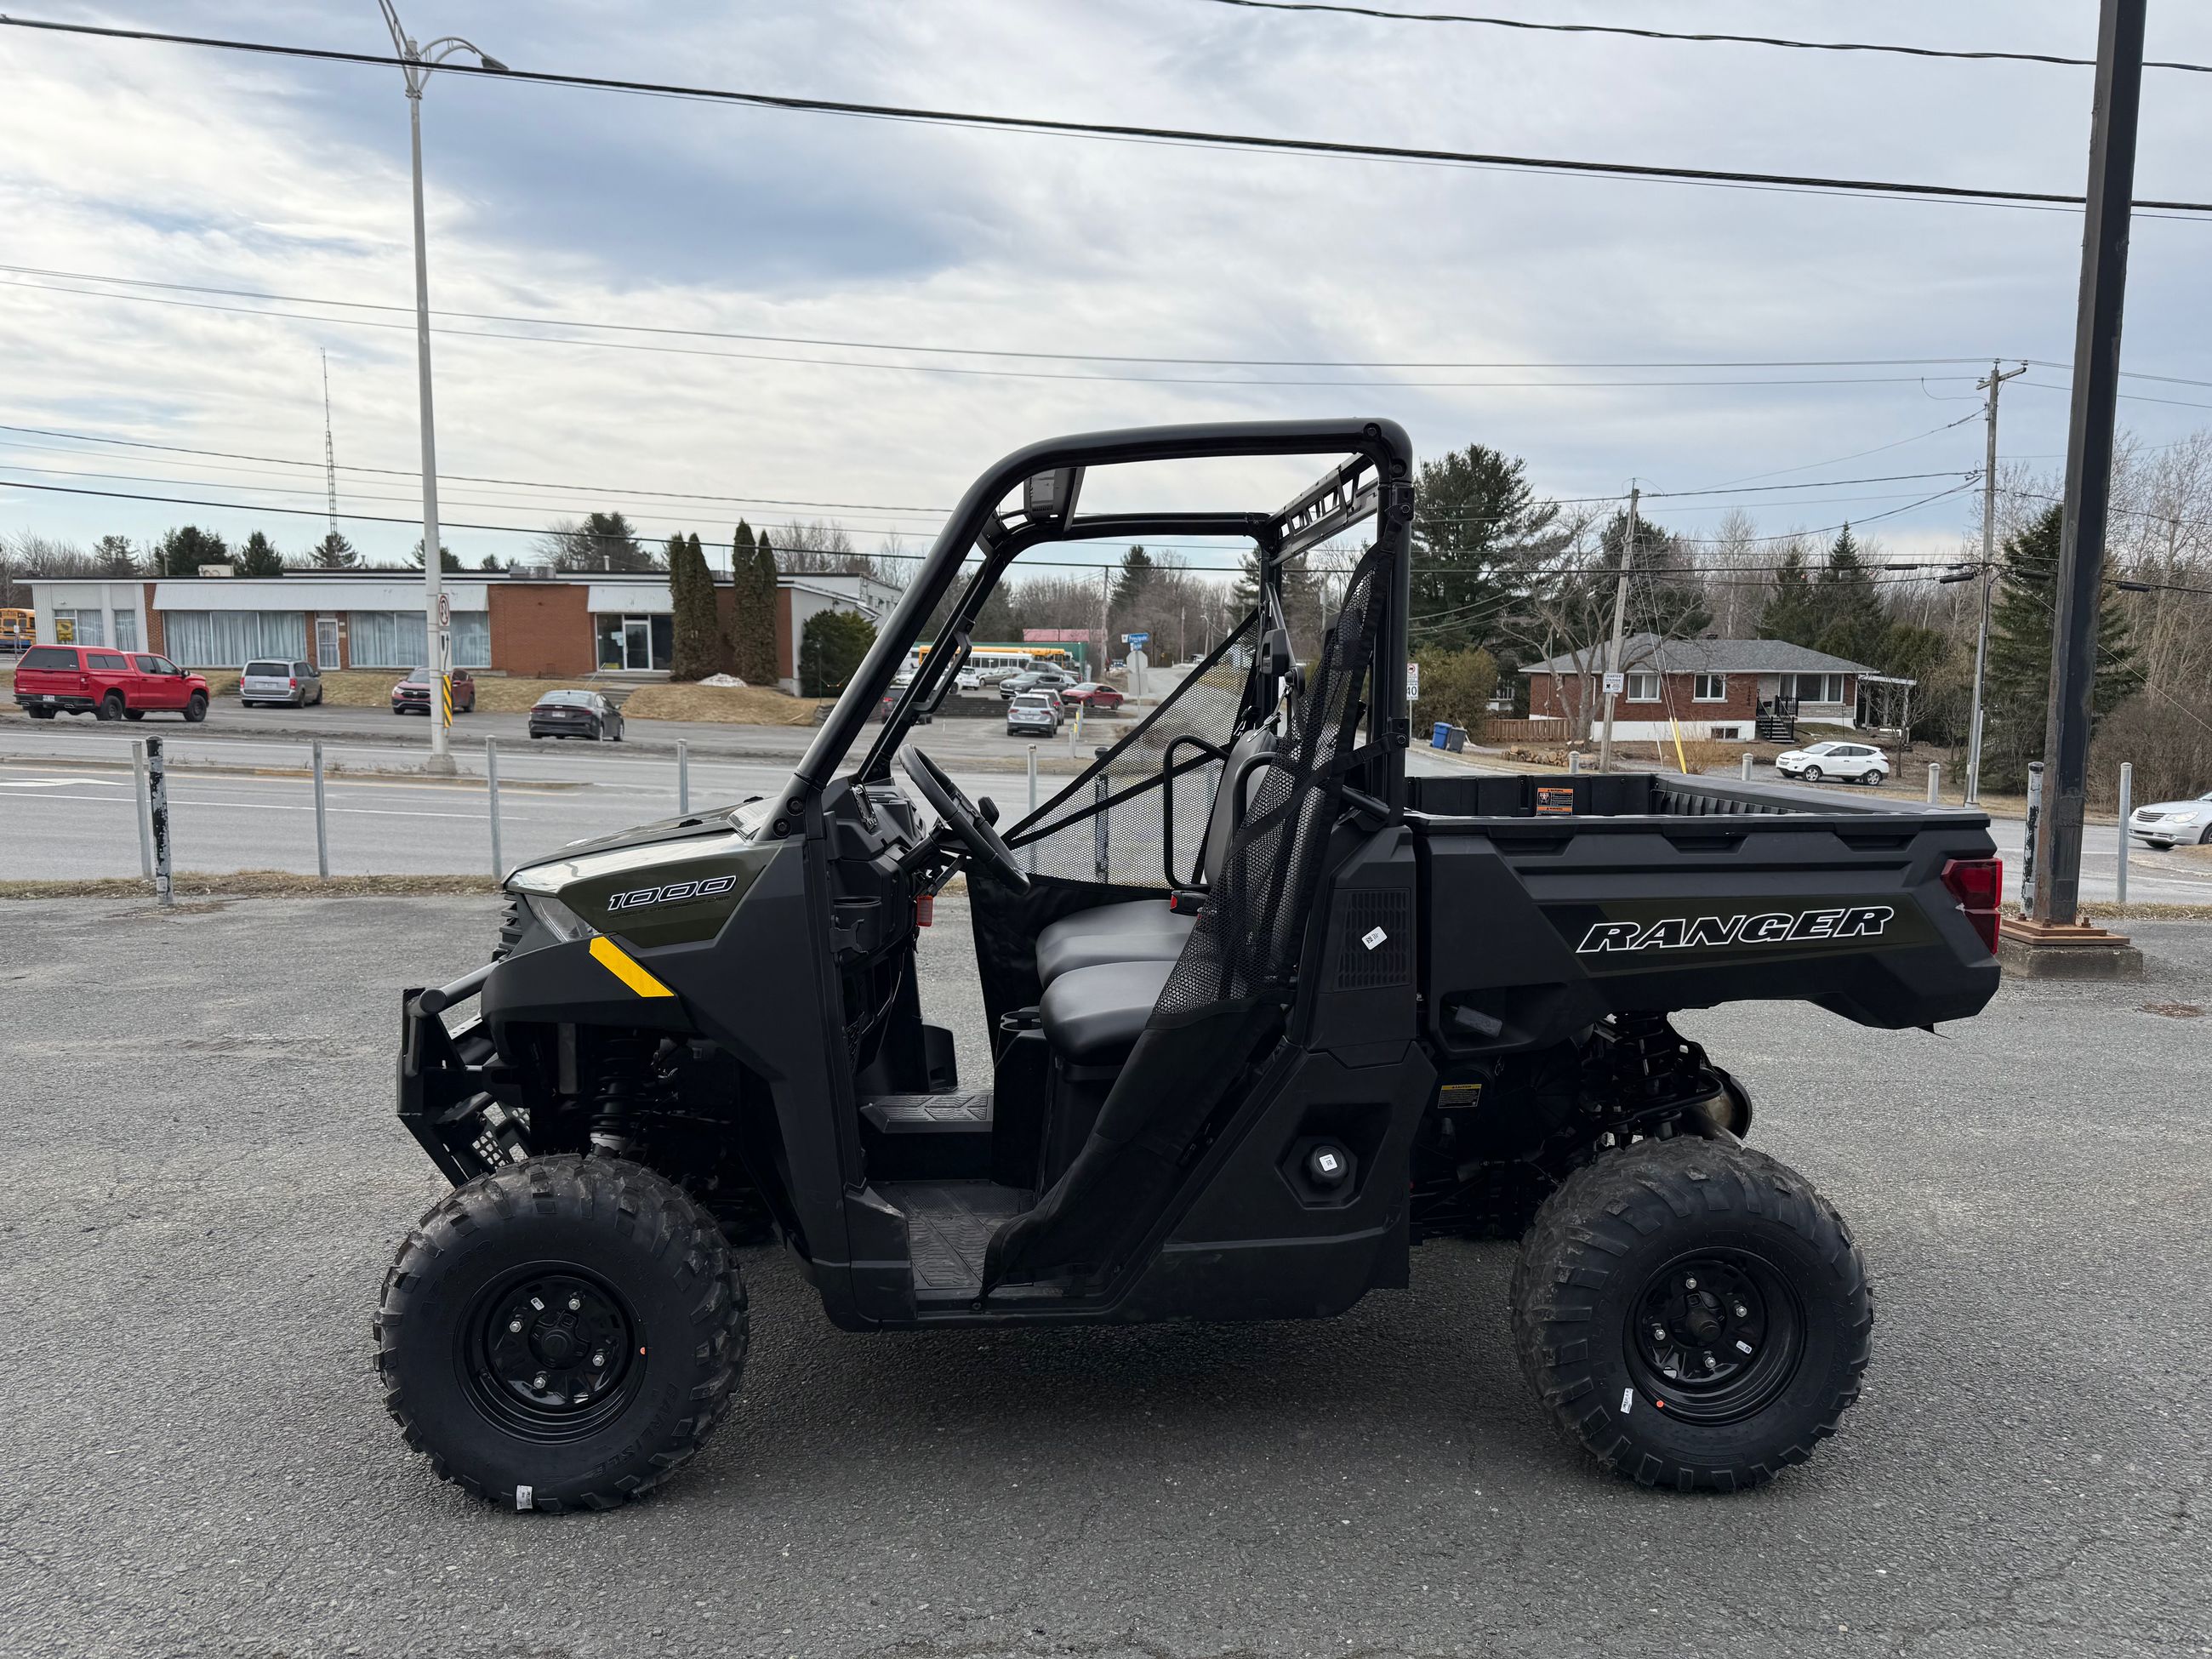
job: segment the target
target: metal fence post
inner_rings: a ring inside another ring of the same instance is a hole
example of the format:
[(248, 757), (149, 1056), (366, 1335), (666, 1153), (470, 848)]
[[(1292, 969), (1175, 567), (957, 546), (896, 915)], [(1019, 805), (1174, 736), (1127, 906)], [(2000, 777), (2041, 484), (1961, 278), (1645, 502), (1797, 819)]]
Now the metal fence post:
[(501, 841), (497, 753), (495, 739), (489, 737), (484, 740), (492, 871), (495, 882), (503, 875)]
[(154, 878), (155, 895), (159, 907), (168, 908), (173, 904), (170, 829), (163, 752), (164, 739), (155, 737), (144, 739), (149, 781), (149, 819), (154, 851)]
[(328, 850), (323, 744), (318, 739), (312, 742), (312, 769), (319, 876), (326, 880), (330, 875)]
[(678, 816), (689, 815), (690, 811), (690, 794), (688, 769), (688, 741), (678, 738), (677, 744)]
[(1930, 805), (1937, 805), (1940, 799), (1941, 763), (1930, 763), (1928, 769), (1926, 800)]
[[(1024, 821), (1035, 817), (1037, 808), (1037, 745), (1033, 741), (1027, 745), (1027, 811)], [(1033, 874), (1036, 868), (1035, 842), (1025, 843), (1023, 848), (1024, 869)]]
[(1741, 757), (1740, 769), (1741, 781), (1750, 781), (1755, 757), (1753, 751), (1745, 751)]
[(2118, 796), (2119, 817), (2116, 872), (2116, 902), (2124, 905), (2127, 902), (2130, 834), (2129, 825), (2132, 810), (2132, 763), (2123, 763), (2119, 767)]
[(146, 748), (144, 740), (133, 740), (132, 746), (134, 783), (134, 807), (141, 856), (143, 878), (151, 883), (155, 875), (155, 864), (149, 817), (149, 790)]

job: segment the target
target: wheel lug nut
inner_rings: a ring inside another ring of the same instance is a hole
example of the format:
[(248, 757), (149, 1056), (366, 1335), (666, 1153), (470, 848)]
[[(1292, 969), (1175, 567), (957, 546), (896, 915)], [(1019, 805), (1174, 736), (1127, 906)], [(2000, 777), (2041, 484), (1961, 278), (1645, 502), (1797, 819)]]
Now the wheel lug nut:
[(1704, 1362), (1705, 1369), (1709, 1371), (1717, 1370), (1717, 1362), (1713, 1355), (1708, 1353), (1704, 1356)]
[(1697, 1280), (1692, 1277), (1686, 1277), (1683, 1282), (1683, 1286), (1686, 1291), (1695, 1291), (1697, 1287)]
[(1732, 1310), (1735, 1316), (1739, 1319), (1748, 1317), (1748, 1311), (1747, 1307), (1741, 1304), (1735, 1304)]
[(580, 1310), (582, 1305), (580, 1297), (573, 1295), (568, 1299), (567, 1305), (568, 1310), (573, 1312)]
[(536, 1375), (533, 1379), (532, 1387), (542, 1390), (546, 1388), (549, 1380), (546, 1373), (541, 1372)]
[(603, 1367), (605, 1362), (605, 1356), (604, 1352), (595, 1352), (592, 1358), (592, 1364), (595, 1367)]
[(1666, 1328), (1663, 1325), (1655, 1325), (1652, 1328), (1652, 1334), (1655, 1340), (1662, 1342), (1666, 1340), (1668, 1334)]

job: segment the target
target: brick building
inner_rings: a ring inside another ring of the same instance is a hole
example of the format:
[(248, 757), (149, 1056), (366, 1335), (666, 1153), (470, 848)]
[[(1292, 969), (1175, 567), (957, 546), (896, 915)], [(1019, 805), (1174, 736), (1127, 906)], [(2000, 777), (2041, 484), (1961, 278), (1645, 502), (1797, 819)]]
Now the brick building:
[[(1614, 736), (1624, 740), (1663, 739), (1677, 724), (1684, 738), (1750, 739), (1762, 714), (1856, 727), (1861, 678), (1880, 677), (1871, 667), (1784, 641), (1766, 640), (1662, 640), (1648, 631), (1625, 639), (1621, 658), (1626, 687), (1614, 703)], [(1579, 736), (1602, 716), (1605, 644), (1583, 653), (1564, 655), (1521, 667), (1528, 682), (1530, 719), (1560, 721), (1563, 737)]]
[[(190, 668), (237, 669), (253, 657), (304, 658), (324, 668), (404, 669), (420, 665), (428, 653), (422, 578), (407, 573), (312, 571), (268, 578), (210, 576), (143, 580), (37, 580), (30, 581), (39, 640), (152, 650)], [(598, 674), (645, 678), (665, 677), (672, 647), (672, 599), (665, 574), (447, 573), (441, 586), (451, 609), (454, 663), (477, 672), (567, 679)], [(880, 624), (901, 593), (871, 577), (854, 574), (781, 576), (775, 618), (779, 684), (795, 692), (797, 649), (807, 620), (824, 610), (855, 611)], [(716, 590), (726, 627), (734, 615), (733, 590), (725, 580)]]

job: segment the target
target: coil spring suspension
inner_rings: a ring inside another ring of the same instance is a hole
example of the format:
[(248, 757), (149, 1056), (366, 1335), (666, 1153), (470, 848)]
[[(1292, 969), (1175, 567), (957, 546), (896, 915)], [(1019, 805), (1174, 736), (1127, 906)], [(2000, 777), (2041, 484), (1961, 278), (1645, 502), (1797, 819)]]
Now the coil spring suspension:
[(667, 1039), (641, 1036), (616, 1036), (605, 1038), (591, 1078), (589, 1143), (594, 1152), (609, 1156), (628, 1156), (635, 1150), (638, 1115), (644, 1111), (668, 1104), (671, 1097), (666, 1061), (678, 1046)]

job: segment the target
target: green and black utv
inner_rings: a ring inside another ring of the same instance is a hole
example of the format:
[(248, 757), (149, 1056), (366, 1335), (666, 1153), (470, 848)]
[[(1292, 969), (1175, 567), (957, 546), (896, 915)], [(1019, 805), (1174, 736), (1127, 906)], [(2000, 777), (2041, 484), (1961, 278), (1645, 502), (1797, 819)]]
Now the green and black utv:
[[(514, 871), (496, 960), (455, 983), (405, 995), (398, 1114), (453, 1185), (399, 1247), (374, 1327), (391, 1412), (442, 1475), (489, 1499), (548, 1510), (605, 1506), (647, 1490), (692, 1455), (730, 1407), (747, 1346), (747, 1300), (732, 1244), (775, 1234), (845, 1329), (1325, 1317), (1408, 1280), (1412, 1247), (1437, 1235), (1522, 1237), (1510, 1314), (1522, 1368), (1557, 1425), (1611, 1469), (1680, 1488), (1747, 1486), (1807, 1456), (1856, 1396), (1870, 1349), (1872, 1301), (1863, 1259), (1837, 1214), (1803, 1179), (1742, 1144), (1753, 1109), (1744, 1087), (1668, 1025), (1669, 1012), (1747, 999), (1806, 1000), (1866, 1024), (1898, 1030), (1973, 1014), (1994, 994), (1998, 866), (1982, 815), (1669, 775), (1408, 775), (1407, 641), (1413, 456), (1396, 424), (1359, 420), (1140, 428), (1043, 441), (1006, 458), (970, 487), (799, 765), (775, 794), (573, 848)], [(1052, 543), (1237, 537), (1257, 554), (1255, 609), (1135, 726), (1052, 799), (1005, 830), (909, 738), (953, 686), (984, 602), (1020, 556)], [(921, 1017), (915, 935), (953, 874), (966, 876), (993, 1075), (962, 1079), (951, 1032)], [(1208, 461), (1173, 491), (1285, 457), (1319, 457), (1328, 470), (1279, 511), (1079, 511), (1084, 493), (1137, 501), (1168, 464)], [(1284, 570), (1372, 520), (1327, 627), (1298, 661), (1283, 606)], [(938, 649), (875, 725), (899, 667), (939, 614)]]

